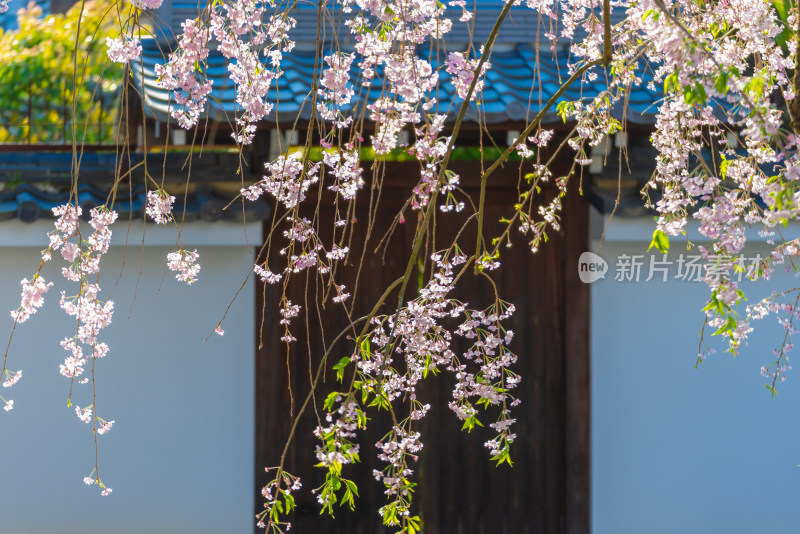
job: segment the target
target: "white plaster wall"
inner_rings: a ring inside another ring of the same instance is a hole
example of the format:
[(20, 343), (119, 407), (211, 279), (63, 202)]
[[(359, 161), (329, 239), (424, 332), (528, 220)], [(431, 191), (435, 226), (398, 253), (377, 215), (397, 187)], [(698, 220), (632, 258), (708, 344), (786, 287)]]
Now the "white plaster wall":
[[(701, 310), (709, 292), (703, 283), (678, 281), (620, 282), (614, 280), (616, 258), (623, 254), (646, 254), (647, 239), (654, 228), (652, 221), (625, 222), (609, 232), (600, 253), (609, 263), (609, 277), (592, 284), (592, 525), (594, 534), (710, 534), (795, 533), (800, 531), (800, 387), (800, 367), (791, 373), (774, 400), (764, 386), (759, 367), (771, 361), (772, 351), (782, 340), (782, 331), (773, 318), (759, 321), (749, 343), (736, 359), (726, 352), (721, 339), (709, 339), (718, 350), (698, 370), (694, 369), (703, 317)], [(751, 302), (775, 289), (780, 290), (799, 285), (794, 275), (777, 272), (771, 284), (746, 285)], [(764, 244), (749, 246), (745, 255), (769, 250)], [(677, 259), (681, 246), (673, 240), (670, 258)], [(670, 276), (677, 274), (677, 265), (671, 266)]]
[[(99, 437), (101, 476), (114, 493), (102, 498), (97, 487), (84, 485), (81, 479), (92, 471), (94, 451), (91, 432), (65, 404), (70, 382), (59, 374), (58, 367), (66, 353), (58, 345), (76, 326), (58, 307), (59, 290), (72, 287), (49, 265), (43, 275), (56, 282), (43, 309), (15, 332), (9, 356), (9, 368), (23, 370), (23, 379), (12, 388), (0, 392), (15, 400), (14, 411), (0, 413), (0, 531), (4, 534), (71, 534), (250, 533), (253, 525), (253, 441), (254, 293), (251, 283), (240, 293), (224, 324), (225, 335), (202, 340), (214, 327), (250, 268), (252, 256), (237, 225), (192, 223), (185, 227), (183, 246), (198, 249), (202, 268), (197, 284), (186, 286), (165, 270), (165, 255), (174, 249), (175, 234), (148, 226), (148, 240), (157, 245), (141, 247), (141, 227), (131, 230), (129, 249), (113, 246), (103, 266), (102, 292), (111, 292), (116, 305), (114, 321), (101, 335), (111, 348), (107, 357), (96, 364), (98, 415), (117, 421), (110, 433)], [(18, 306), (21, 278), (30, 276), (38, 267), (46, 225), (3, 222), (0, 226), (0, 310)], [(90, 385), (74, 387), (73, 404), (89, 405)], [(0, 317), (0, 332), (6, 337), (13, 323), (5, 311)], [(248, 227), (249, 241), (257, 244), (261, 233), (257, 225)]]

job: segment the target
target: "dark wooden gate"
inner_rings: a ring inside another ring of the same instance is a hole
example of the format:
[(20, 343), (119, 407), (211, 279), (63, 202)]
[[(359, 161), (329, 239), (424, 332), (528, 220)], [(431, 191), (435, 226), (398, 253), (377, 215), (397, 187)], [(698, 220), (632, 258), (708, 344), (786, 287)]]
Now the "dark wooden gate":
[[(419, 399), (432, 404), (421, 431), (425, 445), (415, 475), (419, 484), (415, 501), (424, 521), (424, 534), (589, 533), (590, 501), (589, 288), (578, 280), (577, 264), (580, 253), (588, 249), (588, 205), (573, 189), (565, 200), (564, 225), (536, 255), (532, 255), (521, 236), (514, 236), (514, 248), (504, 250), (503, 266), (494, 277), (502, 297), (516, 304), (517, 310), (508, 327), (517, 332), (512, 348), (520, 357), (516, 369), (523, 379), (517, 393), (523, 403), (515, 409), (517, 441), (512, 449), (513, 468), (494, 466), (483, 443), (492, 437), (488, 428), (462, 434), (460, 422), (447, 407), (453, 384), (441, 375), (421, 389)], [(277, 465), (291, 423), (290, 406), (296, 410), (309, 389), (309, 360), (307, 347), (312, 347), (311, 363), (315, 369), (321, 353), (323, 331), (326, 342), (347, 324), (341, 314), (326, 313), (325, 325), (312, 320), (308, 333), (296, 327), (298, 342), (288, 355), (275, 319), (263, 322), (263, 345), (257, 352), (256, 385), (256, 466)], [(362, 465), (345, 467), (344, 475), (357, 481), (361, 495), (355, 513), (343, 507), (334, 520), (319, 514), (319, 506), (309, 490), (322, 484), (324, 472), (314, 467), (316, 415), (311, 411), (302, 421), (288, 457), (287, 470), (302, 477), (304, 487), (293, 522), (293, 530), (300, 533), (376, 534), (396, 531), (382, 527), (377, 510), (385, 502), (382, 487), (371, 477), (372, 468), (380, 468), (374, 445), (390, 427), (379, 416), (372, 420), (360, 440)], [(387, 285), (401, 273), (409, 257), (413, 221), (398, 226), (391, 238), (385, 258), (374, 252), (375, 244), (407, 197), (409, 182), (419, 175), (411, 163), (390, 163), (387, 168), (375, 232), (369, 237), (357, 300), (357, 310), (368, 311)], [(516, 198), (517, 168), (493, 174), (487, 193), (487, 235), (492, 235)], [(458, 290), (458, 298), (483, 309), (489, 302), (490, 289), (476, 277), (464, 277)], [(313, 277), (291, 286), (289, 299), (314, 310), (315, 281)], [(277, 289), (273, 286), (258, 286), (258, 306), (267, 301), (267, 317), (276, 316)], [(444, 236), (438, 248), (447, 246), (455, 230), (452, 214), (437, 217), (437, 235)], [(477, 199), (476, 177), (471, 175), (470, 163), (455, 162), (466, 190)], [(330, 375), (317, 398), (318, 404), (337, 385)], [(362, 253), (366, 234), (353, 240), (352, 252)], [(267, 480), (262, 471), (256, 478), (257, 493)], [(366, 206), (356, 215), (366, 223)], [(464, 236), (471, 250), (475, 234)], [(324, 207), (322, 220), (333, 220)], [(256, 511), (264, 502), (257, 494)], [(343, 346), (335, 361), (349, 350)]]

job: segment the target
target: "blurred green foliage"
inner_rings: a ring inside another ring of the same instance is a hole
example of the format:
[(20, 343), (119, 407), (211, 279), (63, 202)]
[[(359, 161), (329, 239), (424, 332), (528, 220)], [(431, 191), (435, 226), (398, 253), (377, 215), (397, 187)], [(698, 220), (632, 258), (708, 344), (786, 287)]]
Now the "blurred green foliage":
[(123, 74), (123, 66), (107, 60), (105, 38), (118, 36), (119, 30), (113, 16), (106, 16), (113, 3), (86, 0), (81, 14), (81, 2), (77, 3), (64, 14), (43, 15), (40, 7), (33, 4), (18, 12), (18, 29), (0, 33), (0, 143), (72, 143), (73, 60), (80, 19), (80, 37), (77, 43), (76, 111), (74, 115), (78, 143), (112, 143), (116, 137), (119, 101), (119, 90)]

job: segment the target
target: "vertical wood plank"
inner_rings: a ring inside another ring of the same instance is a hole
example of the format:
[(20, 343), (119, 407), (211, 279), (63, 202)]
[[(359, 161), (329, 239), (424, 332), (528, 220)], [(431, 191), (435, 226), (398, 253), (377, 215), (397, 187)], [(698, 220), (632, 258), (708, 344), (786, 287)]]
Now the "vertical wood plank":
[(590, 285), (581, 282), (578, 275), (578, 260), (581, 253), (589, 249), (589, 207), (585, 196), (580, 196), (576, 184), (571, 187), (565, 202), (565, 233), (567, 242), (563, 275), (566, 283), (566, 317), (564, 337), (566, 342), (565, 364), (566, 370), (566, 452), (567, 456), (566, 473), (566, 534), (586, 534), (590, 533), (591, 489), (591, 389), (590, 330)]

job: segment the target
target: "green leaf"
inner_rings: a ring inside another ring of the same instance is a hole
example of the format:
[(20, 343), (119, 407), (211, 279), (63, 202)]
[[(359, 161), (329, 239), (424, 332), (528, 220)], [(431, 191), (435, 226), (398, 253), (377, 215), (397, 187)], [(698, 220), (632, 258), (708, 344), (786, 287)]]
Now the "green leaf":
[(283, 494), (285, 502), (285, 508), (287, 513), (291, 512), (295, 507), (295, 502), (294, 497), (293, 497), (288, 493), (283, 492)]
[(359, 428), (366, 428), (366, 425), (368, 421), (368, 419), (364, 411), (359, 408), (356, 413), (357, 413), (357, 419)]
[(715, 335), (720, 335), (725, 334), (732, 331), (736, 329), (736, 321), (733, 317), (729, 316), (726, 322), (715, 331), (712, 335), (717, 336)]
[(777, 12), (780, 19), (785, 22), (788, 20), (788, 16), (789, 4), (786, 0), (772, 0), (773, 6)]
[(506, 463), (511, 467), (513, 467), (512, 461), (510, 457), (508, 444), (506, 445), (500, 453), (492, 458), (492, 460), (497, 462), (495, 467), (499, 467), (501, 464)]
[(365, 337), (363, 341), (361, 342), (360, 347), (361, 356), (366, 359), (371, 359), (371, 347), (370, 342), (368, 337)]
[(329, 394), (328, 394), (323, 404), (323, 408), (327, 411), (331, 411), (334, 403), (335, 403), (336, 399), (339, 394), (338, 392), (333, 392)]
[(406, 519), (407, 526), (407, 530), (409, 534), (413, 534), (420, 531), (421, 520), (419, 516), (413, 516)]
[(721, 156), (720, 171), (720, 178), (725, 181), (727, 169), (730, 163), (730, 161), (726, 159), (724, 155)]
[(350, 491), (351, 492), (357, 497), (359, 496), (358, 491), (358, 489), (356, 483), (351, 480), (344, 480), (349, 492)]
[(345, 356), (338, 361), (333, 367), (336, 372), (337, 381), (342, 382), (345, 368), (349, 365), (351, 361), (350, 357)]
[(484, 425), (478, 420), (476, 416), (472, 415), (465, 419), (464, 423), (461, 430), (466, 430), (469, 432), (475, 428), (475, 426), (483, 427)]
[(701, 83), (697, 82), (693, 88), (694, 100), (697, 103), (701, 105), (706, 103), (707, 99), (707, 95), (705, 90), (705, 86)]
[(763, 96), (763, 92), (765, 84), (764, 76), (758, 75), (754, 75), (750, 80), (744, 87), (745, 93), (749, 93), (754, 99), (759, 99)]
[(557, 113), (562, 119), (565, 124), (570, 116), (574, 111), (575, 107), (574, 103), (567, 101), (563, 101), (557, 104)]
[(384, 409), (388, 410), (392, 404), (389, 401), (387, 396), (383, 393), (376, 393), (376, 395), (372, 402), (368, 406), (376, 406), (380, 409)]
[(649, 250), (655, 247), (656, 249), (665, 254), (669, 252), (669, 238), (667, 234), (660, 230), (656, 229), (653, 234), (653, 236), (650, 245), (647, 250)]
[(666, 77), (664, 81), (664, 90), (665, 94), (678, 91), (679, 90), (678, 73), (674, 72)]
[(720, 95), (725, 95), (728, 91), (728, 74), (723, 72), (715, 79), (715, 88)]

